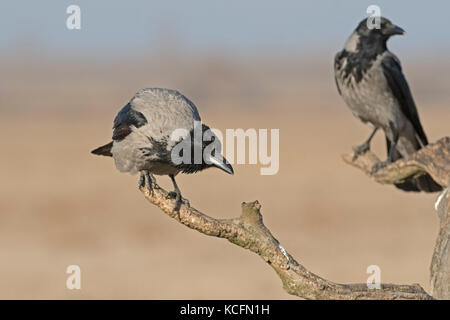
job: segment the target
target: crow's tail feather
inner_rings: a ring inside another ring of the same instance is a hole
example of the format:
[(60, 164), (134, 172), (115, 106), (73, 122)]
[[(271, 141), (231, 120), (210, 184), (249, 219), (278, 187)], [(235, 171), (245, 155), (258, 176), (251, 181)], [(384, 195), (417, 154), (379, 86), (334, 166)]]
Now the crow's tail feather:
[(398, 188), (404, 191), (411, 192), (420, 192), (420, 191), (432, 193), (433, 192), (438, 192), (444, 189), (442, 187), (433, 180), (433, 178), (428, 174), (426, 174), (410, 180), (402, 183), (396, 184), (394, 185)]
[(111, 142), (107, 144), (95, 149), (91, 151), (92, 154), (106, 156), (112, 157), (111, 149), (113, 145), (113, 142)]
[[(443, 189), (439, 184), (437, 184), (429, 174), (426, 174), (394, 185), (399, 189), (409, 192), (437, 192)], [(394, 154), (393, 161), (397, 160), (402, 158), (401, 154), (396, 150)], [(386, 137), (387, 148), (389, 153), (390, 146), (390, 142)], [(418, 147), (417, 151), (421, 148), (418, 140), (416, 144)]]

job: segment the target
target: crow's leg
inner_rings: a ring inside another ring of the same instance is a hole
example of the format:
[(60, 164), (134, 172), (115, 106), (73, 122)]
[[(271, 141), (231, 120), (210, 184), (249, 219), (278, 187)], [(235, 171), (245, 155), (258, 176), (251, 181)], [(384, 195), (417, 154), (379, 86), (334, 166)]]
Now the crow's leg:
[(399, 139), (399, 133), (392, 123), (390, 124), (393, 135), (393, 139), (391, 143), (389, 148), (387, 160), (385, 161), (379, 162), (375, 164), (372, 168), (371, 173), (373, 174), (377, 172), (379, 170), (394, 162), (394, 156), (396, 151), (396, 147)]
[(173, 191), (169, 192), (166, 198), (169, 199), (177, 199), (178, 195), (180, 196), (181, 202), (185, 203), (188, 206), (190, 206), (189, 200), (183, 197), (182, 197), (180, 189), (178, 187), (174, 176), (168, 175), (170, 176), (174, 186), (175, 191)]
[(378, 129), (378, 127), (375, 127), (373, 131), (369, 137), (365, 142), (358, 146), (354, 148), (354, 155), (352, 159), (352, 161), (354, 161), (361, 155), (365, 153), (370, 150), (370, 143)]
[(156, 184), (156, 180), (152, 174), (147, 170), (142, 170), (141, 173), (139, 180), (139, 188), (143, 188), (144, 187), (148, 189), (151, 193), (153, 196), (154, 194), (153, 189), (153, 185)]
[(169, 193), (168, 197), (173, 198), (175, 195), (175, 201), (176, 199), (175, 205), (172, 211), (172, 213), (175, 213), (175, 211), (178, 215), (179, 217), (179, 210), (183, 201), (182, 200), (181, 192), (175, 180), (175, 176), (172, 174), (168, 176), (171, 178), (174, 187), (174, 191)]

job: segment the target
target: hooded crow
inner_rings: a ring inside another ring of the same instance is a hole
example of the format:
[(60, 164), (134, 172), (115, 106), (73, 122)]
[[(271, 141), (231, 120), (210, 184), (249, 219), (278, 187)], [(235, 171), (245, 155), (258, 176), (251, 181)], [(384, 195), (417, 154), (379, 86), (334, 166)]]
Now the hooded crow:
[[(385, 18), (380, 18), (379, 28), (369, 28), (366, 18), (360, 22), (345, 44), (344, 49), (336, 54), (334, 63), (335, 79), (338, 91), (354, 116), (364, 122), (373, 125), (373, 131), (367, 140), (355, 149), (354, 161), (359, 156), (370, 149), (370, 143), (377, 130), (381, 128), (385, 134), (387, 146), (387, 160), (376, 164), (372, 169), (372, 173), (398, 159), (407, 157), (429, 143), (422, 127), (412, 95), (402, 70), (399, 59), (387, 49), (387, 41), (391, 36), (405, 34), (404, 30)], [(399, 189), (407, 191), (416, 191), (435, 192), (443, 189), (428, 175), (423, 175), (396, 185)]]
[(202, 124), (198, 110), (192, 102), (178, 91), (158, 88), (147, 88), (139, 91), (134, 96), (120, 111), (114, 119), (112, 142), (111, 142), (90, 152), (94, 154), (113, 157), (117, 169), (122, 172), (128, 172), (133, 174), (140, 172), (140, 186), (145, 186), (152, 191), (152, 184), (156, 181), (153, 175), (168, 175), (172, 180), (175, 191), (169, 195), (176, 197), (176, 204), (174, 211), (178, 210), (182, 200), (181, 194), (174, 177), (179, 173), (194, 173), (212, 167), (216, 167), (230, 174), (234, 173), (232, 167), (221, 154), (221, 143), (208, 126)]

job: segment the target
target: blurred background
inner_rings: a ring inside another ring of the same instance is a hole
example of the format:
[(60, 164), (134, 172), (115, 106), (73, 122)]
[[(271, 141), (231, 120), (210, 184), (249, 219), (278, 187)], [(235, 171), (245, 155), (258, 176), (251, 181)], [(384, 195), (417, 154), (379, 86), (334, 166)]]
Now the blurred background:
[[(176, 223), (147, 202), (137, 188), (138, 177), (117, 172), (111, 159), (92, 156), (90, 150), (110, 141), (113, 118), (139, 88), (164, 87), (180, 90), (197, 105), (204, 121), (214, 128), (280, 128), (280, 171), (275, 176), (261, 176), (259, 165), (235, 165), (234, 177), (215, 170), (178, 177), (178, 185), (194, 207), (212, 216), (225, 218), (239, 215), (241, 201), (260, 200), (265, 224), (295, 258), (316, 274), (336, 282), (366, 282), (366, 267), (375, 264), (381, 268), (381, 281), (402, 284), (418, 283), (429, 290), (429, 265), (438, 229), (438, 219), (433, 207), (437, 194), (406, 194), (390, 186), (380, 186), (341, 160), (341, 155), (366, 139), (371, 130), (353, 117), (336, 91), (333, 75), (333, 57), (373, 3), (380, 6), (382, 14), (406, 30), (407, 35), (389, 40), (389, 48), (400, 57), (430, 142), (448, 134), (450, 91), (450, 39), (447, 1), (335, 1), (259, 0), (123, 1), (89, 0), (28, 2), (19, 0), (0, 3), (0, 178), (0, 299), (107, 299), (294, 299), (283, 291), (279, 278), (258, 256), (220, 239), (207, 237)], [(66, 267), (73, 264), (81, 266), (82, 290), (66, 290)], [(66, 29), (67, 7), (73, 3), (81, 7), (81, 30)], [(373, 148), (384, 159), (384, 136), (378, 133)], [(158, 177), (162, 186), (172, 188), (167, 177)]]

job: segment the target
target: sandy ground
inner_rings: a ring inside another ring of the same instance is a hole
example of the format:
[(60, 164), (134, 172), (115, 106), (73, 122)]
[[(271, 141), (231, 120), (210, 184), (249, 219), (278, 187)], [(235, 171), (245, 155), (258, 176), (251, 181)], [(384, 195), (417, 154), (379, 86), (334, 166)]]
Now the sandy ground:
[[(81, 85), (74, 94), (61, 83), (52, 97), (47, 94), (44, 83), (39, 90), (25, 81), (24, 87), (13, 75), (11, 87), (3, 87), (0, 151), (0, 294), (1, 299), (76, 299), (80, 298), (147, 299), (288, 299), (293, 297), (284, 292), (277, 276), (259, 257), (224, 240), (207, 237), (175, 222), (148, 203), (137, 189), (137, 177), (117, 172), (111, 159), (92, 156), (89, 150), (109, 140), (113, 116), (132, 93), (128, 87), (140, 88), (137, 83), (127, 83), (122, 90), (116, 91), (119, 84), (106, 84), (86, 93)], [(437, 194), (406, 194), (392, 187), (375, 184), (357, 170), (344, 164), (340, 156), (365, 139), (371, 130), (353, 118), (336, 93), (331, 80), (321, 87), (316, 86), (317, 79), (296, 92), (294, 83), (284, 91), (275, 86), (268, 90), (253, 89), (252, 97), (245, 101), (250, 107), (240, 108), (239, 95), (230, 94), (228, 100), (222, 96), (227, 87), (196, 99), (195, 89), (190, 96), (199, 108), (205, 122), (216, 128), (280, 128), (280, 170), (276, 176), (260, 176), (260, 165), (235, 165), (235, 176), (230, 176), (213, 169), (194, 175), (179, 176), (178, 181), (181, 189), (193, 206), (214, 217), (238, 216), (241, 202), (259, 199), (265, 223), (286, 249), (311, 271), (335, 282), (366, 282), (366, 267), (375, 264), (381, 268), (382, 281), (401, 284), (418, 283), (429, 290), (429, 265), (438, 228), (438, 219), (433, 207)], [(447, 134), (450, 109), (443, 103), (424, 99), (430, 106), (419, 109), (423, 123), (431, 142)], [(73, 264), (80, 265), (82, 274), (82, 289), (69, 291), (66, 287), (66, 267)], [(384, 158), (383, 137), (379, 133), (374, 144), (374, 149)], [(80, 102), (74, 101), (74, 95), (84, 99), (85, 108), (79, 112), (73, 111)], [(159, 177), (163, 186), (170, 187), (169, 178)], [(5, 106), (18, 106), (16, 113)], [(298, 75), (299, 83), (308, 83)], [(255, 98), (260, 91), (264, 99)]]

